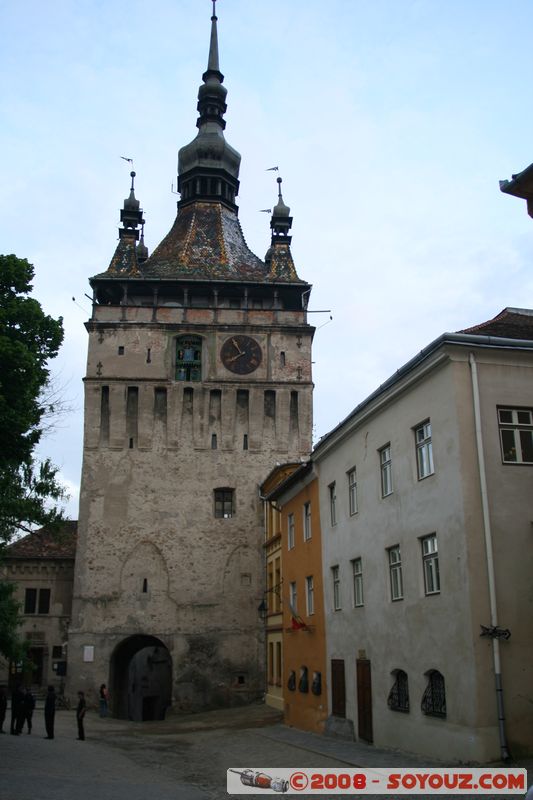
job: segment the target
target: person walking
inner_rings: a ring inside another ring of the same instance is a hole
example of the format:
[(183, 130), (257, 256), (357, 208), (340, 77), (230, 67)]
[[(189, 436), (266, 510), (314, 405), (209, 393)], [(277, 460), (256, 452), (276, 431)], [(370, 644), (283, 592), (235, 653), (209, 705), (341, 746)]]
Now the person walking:
[(54, 727), (56, 703), (56, 698), (55, 691), (53, 686), (48, 686), (44, 709), (46, 736), (47, 739), (54, 739)]
[(84, 719), (86, 711), (86, 703), (83, 691), (78, 691), (78, 703), (76, 711), (76, 716), (78, 727), (78, 740), (85, 740), (84, 725)]
[(33, 712), (35, 708), (35, 699), (29, 687), (28, 686), (25, 690), (23, 701), (23, 710), (24, 720), (27, 725), (27, 733), (31, 735), (32, 729), (32, 720)]
[(108, 714), (109, 702), (109, 693), (107, 689), (105, 684), (102, 684), (100, 688), (99, 699), (99, 714), (101, 718), (105, 718)]
[(13, 691), (11, 697), (11, 722), (10, 733), (13, 735), (20, 735), (24, 721), (24, 708), (23, 710), (24, 695), (18, 684)]
[(7, 695), (4, 687), (0, 687), (0, 734), (6, 733), (4, 732), (3, 727), (7, 711)]

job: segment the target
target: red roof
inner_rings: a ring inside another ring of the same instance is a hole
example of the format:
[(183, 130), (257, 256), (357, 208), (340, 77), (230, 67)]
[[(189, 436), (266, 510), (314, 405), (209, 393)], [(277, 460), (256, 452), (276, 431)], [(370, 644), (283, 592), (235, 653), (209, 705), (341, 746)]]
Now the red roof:
[(533, 340), (533, 309), (508, 308), (502, 310), (497, 316), (490, 320), (469, 328), (460, 331), (460, 333), (476, 334), (491, 336), (501, 338)]
[(66, 520), (59, 530), (51, 532), (46, 528), (42, 528), (14, 542), (5, 549), (4, 554), (6, 559), (39, 559), (43, 558), (54, 559), (74, 559), (76, 551), (77, 537), (77, 520)]

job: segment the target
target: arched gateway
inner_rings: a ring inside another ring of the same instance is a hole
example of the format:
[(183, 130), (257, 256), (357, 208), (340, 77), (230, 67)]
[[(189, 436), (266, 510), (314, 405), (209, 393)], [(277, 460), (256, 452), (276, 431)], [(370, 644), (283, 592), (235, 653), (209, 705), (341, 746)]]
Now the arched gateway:
[(110, 665), (110, 684), (113, 713), (118, 718), (138, 721), (163, 720), (167, 709), (171, 704), (172, 662), (168, 649), (157, 637), (140, 634), (126, 638), (116, 647), (112, 655)]

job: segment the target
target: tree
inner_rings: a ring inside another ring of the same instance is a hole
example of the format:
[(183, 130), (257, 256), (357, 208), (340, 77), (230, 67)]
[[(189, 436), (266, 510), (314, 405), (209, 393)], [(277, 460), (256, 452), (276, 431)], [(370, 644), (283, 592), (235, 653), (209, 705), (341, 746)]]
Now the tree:
[[(48, 361), (56, 356), (63, 339), (62, 317), (56, 320), (46, 314), (37, 300), (29, 296), (35, 269), (28, 262), (13, 255), (0, 256), (0, 553), (17, 531), (31, 532), (36, 526), (57, 525), (63, 518), (62, 512), (54, 505), (50, 506), (50, 500), (57, 502), (64, 497), (64, 491), (57, 479), (57, 470), (48, 459), (38, 465), (34, 458), (34, 450), (42, 435), (41, 422), (49, 409), (43, 399), (49, 379)], [(18, 605), (13, 597), (13, 586), (0, 582), (0, 652), (12, 660), (20, 656), (22, 645), (17, 636), (18, 616)]]

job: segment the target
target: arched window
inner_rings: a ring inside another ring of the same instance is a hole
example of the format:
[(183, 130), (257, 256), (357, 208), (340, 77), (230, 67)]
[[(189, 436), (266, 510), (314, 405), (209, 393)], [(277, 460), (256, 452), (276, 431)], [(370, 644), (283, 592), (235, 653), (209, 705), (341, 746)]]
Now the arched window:
[(424, 692), (421, 704), (421, 708), (424, 714), (440, 717), (446, 717), (446, 707), (445, 684), (444, 678), (442, 674), (436, 670), (431, 670), (425, 673), (428, 683)]
[(176, 338), (176, 381), (201, 381), (201, 375), (202, 341), (200, 337), (184, 335)]
[(308, 670), (307, 666), (301, 666), (300, 671), (300, 677), (298, 687), (299, 691), (306, 694), (309, 690), (308, 674)]
[(404, 670), (396, 669), (391, 672), (394, 678), (394, 682), (388, 697), (388, 705), (391, 710), (405, 712), (409, 712), (409, 702), (408, 677)]

